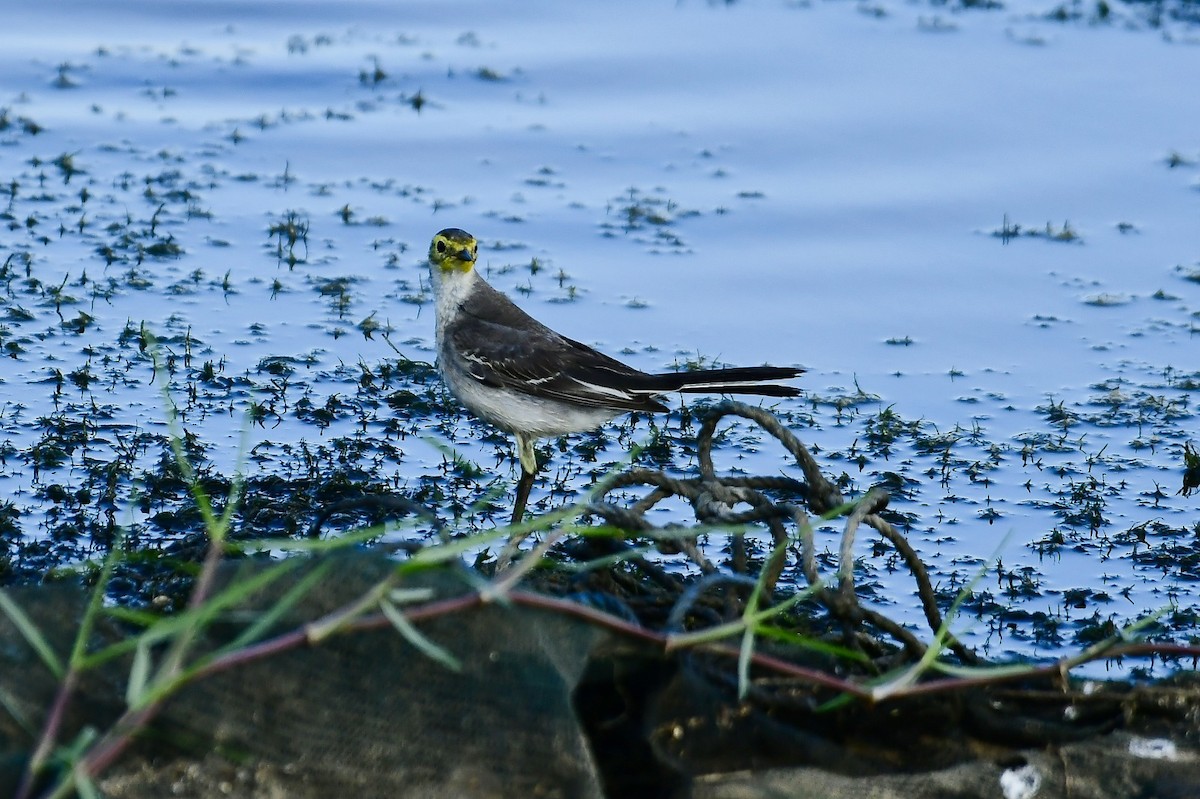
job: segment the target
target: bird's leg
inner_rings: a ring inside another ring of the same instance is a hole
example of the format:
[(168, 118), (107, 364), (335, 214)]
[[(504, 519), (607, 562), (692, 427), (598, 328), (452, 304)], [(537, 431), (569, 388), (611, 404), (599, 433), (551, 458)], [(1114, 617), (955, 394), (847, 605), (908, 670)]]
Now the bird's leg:
[(522, 521), (526, 506), (537, 470), (536, 458), (534, 450), (535, 439), (518, 432), (516, 435), (518, 454), (521, 465), (521, 476), (517, 486), (511, 523), (516, 524)]
[[(519, 458), (521, 463), (521, 475), (516, 490), (511, 524), (515, 526), (522, 521), (527, 503), (536, 474), (536, 459), (534, 455), (533, 445), (535, 440), (520, 433), (516, 434)], [(497, 558), (495, 573), (499, 575), (509, 568), (519, 552), (520, 545), (530, 531), (521, 531), (511, 535)]]
[[(519, 554), (522, 541), (529, 535), (530, 530), (520, 530), (511, 534), (498, 556), (495, 568), (495, 575), (501, 574), (509, 568)], [(535, 473), (528, 472), (522, 467), (522, 473), (517, 486), (512, 518), (510, 524), (516, 526), (521, 522), (534, 479)]]
[(522, 473), (517, 485), (511, 522), (513, 525), (517, 524), (522, 520), (529, 495), (535, 478), (535, 474), (527, 472), (522, 469)]

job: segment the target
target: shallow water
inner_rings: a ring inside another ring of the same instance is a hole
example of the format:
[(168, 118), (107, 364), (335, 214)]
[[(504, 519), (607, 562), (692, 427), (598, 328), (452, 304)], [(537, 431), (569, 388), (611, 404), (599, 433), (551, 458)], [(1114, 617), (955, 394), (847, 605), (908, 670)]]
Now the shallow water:
[[(143, 432), (164, 432), (167, 415), (139, 334), (144, 323), (175, 357), (172, 393), (216, 471), (237, 467), (248, 403), (268, 408), (246, 434), (255, 469), (289, 471), (288, 449), (353, 435), (386, 436), (403, 458), (378, 453), (354, 466), (401, 490), (424, 485), (443, 469), (442, 441), (511, 485), (508, 446), (462, 416), (424, 420), (413, 437), (387, 431), (388, 408), (362, 390), (363, 370), (397, 357), (381, 333), (412, 359), (433, 359), (423, 251), (437, 228), (463, 226), (486, 243), (481, 263), (495, 283), (548, 324), (651, 370), (695, 360), (805, 365), (808, 397), (778, 406), (856, 491), (893, 474), (908, 480), (912, 495), (893, 499), (943, 588), (959, 585), (997, 553), (1004, 567), (985, 581), (969, 635), (992, 654), (1053, 655), (1072, 648), (1082, 619), (1121, 624), (1173, 603), (1156, 636), (1195, 636), (1198, 500), (1180, 495), (1184, 442), (1194, 439), (1200, 319), (1200, 116), (1186, 76), (1200, 74), (1200, 31), (1118, 4), (1104, 22), (1083, 5), (1081, 20), (1049, 21), (1050, 4), (1023, 3), (988, 11), (899, 3), (414, 3), (199, 3), (17, 3), (9, 10), (3, 72), (0, 183), (10, 187), (0, 257), (5, 259), (0, 378), (0, 491), (21, 511), (9, 547), (62, 544), (65, 501), (90, 461), (110, 459)], [(909, 581), (863, 544), (864, 584), (888, 612), (913, 619)], [(132, 479), (103, 507), (81, 499), (71, 513), (155, 532), (154, 510), (131, 503)], [(95, 425), (93, 444), (46, 458), (47, 420)], [(783, 454), (767, 443), (731, 451), (728, 462), (751, 473), (790, 471)], [(889, 449), (868, 426), (887, 408), (906, 424)], [(858, 388), (870, 396), (839, 416), (831, 403)], [(1049, 635), (1020, 614), (1046, 613), (1059, 630)], [(579, 464), (566, 489), (585, 489), (592, 467)], [(82, 558), (95, 548), (84, 536), (63, 552)]]

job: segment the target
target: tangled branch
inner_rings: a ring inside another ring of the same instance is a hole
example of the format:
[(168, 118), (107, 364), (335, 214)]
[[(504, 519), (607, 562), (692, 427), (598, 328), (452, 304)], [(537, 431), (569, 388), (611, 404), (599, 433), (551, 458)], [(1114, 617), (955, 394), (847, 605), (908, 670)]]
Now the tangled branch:
[[(929, 628), (936, 634), (945, 626), (926, 568), (903, 534), (880, 515), (890, 499), (882, 489), (873, 488), (855, 502), (846, 502), (836, 486), (826, 479), (808, 449), (771, 413), (733, 400), (716, 405), (704, 418), (698, 433), (699, 477), (676, 478), (657, 470), (636, 467), (603, 479), (582, 511), (635, 536), (652, 540), (662, 552), (684, 552), (699, 569), (703, 578), (688, 590), (683, 606), (692, 604), (699, 593), (719, 584), (753, 585), (742, 531), (733, 535), (731, 564), (735, 578), (718, 579), (719, 571), (697, 545), (697, 533), (683, 536), (680, 526), (655, 527), (645, 516), (662, 501), (677, 496), (690, 504), (699, 527), (735, 528), (764, 524), (773, 540), (775, 555), (764, 564), (761, 579), (769, 594), (774, 589), (788, 565), (788, 553), (795, 553), (798, 570), (810, 587), (823, 586), (810, 516), (847, 515), (840, 546), (838, 578), (833, 588), (819, 587), (814, 596), (842, 627), (847, 644), (876, 656), (888, 651), (886, 644), (863, 632), (865, 625), (880, 631), (901, 647), (908, 658), (919, 659), (926, 653), (926, 645), (911, 631), (882, 614), (860, 605), (854, 580), (854, 543), (859, 528), (865, 524), (893, 545), (913, 576)], [(792, 455), (805, 480), (781, 476), (725, 476), (718, 474), (713, 461), (713, 442), (719, 425), (730, 416), (751, 421), (774, 438)], [(627, 506), (608, 500), (613, 492), (641, 486), (651, 490)], [(945, 644), (965, 663), (977, 663), (976, 654), (950, 635)], [(653, 574), (655, 569), (637, 557), (638, 566)], [(678, 605), (671, 617), (678, 623)]]

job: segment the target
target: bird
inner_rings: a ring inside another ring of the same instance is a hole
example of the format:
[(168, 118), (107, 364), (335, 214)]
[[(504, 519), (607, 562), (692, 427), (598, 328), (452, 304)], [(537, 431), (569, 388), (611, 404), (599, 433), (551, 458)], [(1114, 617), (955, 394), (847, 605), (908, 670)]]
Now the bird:
[(479, 241), (461, 228), (446, 228), (434, 235), (429, 248), (428, 261), (435, 301), (437, 368), (447, 388), (473, 415), (514, 436), (522, 472), (513, 512), (513, 524), (520, 522), (537, 467), (534, 447), (537, 439), (593, 430), (619, 415), (631, 412), (663, 413), (671, 410), (659, 398), (671, 392), (756, 395), (782, 398), (800, 395), (798, 387), (778, 384), (802, 374), (802, 368), (766, 366), (725, 368), (663, 373), (645, 373), (553, 330), (533, 318), (485, 280), (477, 271)]

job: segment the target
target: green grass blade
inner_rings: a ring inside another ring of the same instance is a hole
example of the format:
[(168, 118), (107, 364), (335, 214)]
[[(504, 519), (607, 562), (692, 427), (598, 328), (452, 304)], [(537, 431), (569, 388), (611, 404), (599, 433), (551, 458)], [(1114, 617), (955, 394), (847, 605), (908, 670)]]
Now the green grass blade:
[(91, 639), (96, 620), (103, 609), (106, 589), (116, 565), (123, 555), (125, 537), (123, 528), (119, 528), (101, 565), (100, 573), (90, 596), (73, 645), (70, 662), (72, 667), (78, 669), (86, 653), (88, 643)]
[[(182, 633), (190, 628), (201, 629), (209, 624), (219, 614), (299, 566), (303, 562), (297, 559), (283, 561), (247, 579), (234, 583), (199, 607), (188, 609), (168, 617), (160, 617), (151, 626), (135, 637), (121, 640), (97, 652), (91, 653), (81, 660), (79, 668), (90, 668), (135, 650), (144, 639), (149, 644), (169, 639)], [(119, 617), (121, 613), (113, 613)]]
[(144, 692), (150, 676), (152, 662), (151, 657), (150, 646), (145, 638), (139, 638), (139, 644), (135, 650), (126, 689), (125, 699), (127, 706), (135, 706)]
[(380, 609), (400, 634), (411, 644), (424, 654), (452, 671), (458, 672), (462, 670), (462, 666), (459, 660), (448, 651), (421, 634), (402, 612), (389, 599), (382, 599), (379, 604)]
[(744, 700), (749, 691), (750, 683), (750, 666), (754, 650), (755, 628), (748, 626), (743, 633), (739, 651), (737, 667), (739, 700)]
[(103, 796), (91, 778), (81, 772), (77, 772), (75, 778), (75, 787), (81, 799), (103, 799)]
[(237, 649), (253, 643), (274, 626), (276, 622), (326, 576), (332, 567), (331, 561), (324, 561), (294, 584), (288, 591), (265, 612), (258, 615), (254, 622), (246, 627), (231, 643), (222, 648), (223, 652)]
[(56, 678), (61, 680), (65, 673), (63, 664), (37, 626), (25, 612), (9, 595), (6, 591), (0, 588), (0, 609), (8, 618), (38, 655), (42, 661)]
[(870, 658), (861, 652), (817, 638), (807, 636), (770, 624), (762, 624), (757, 629), (757, 635), (768, 638), (799, 648), (815, 652), (838, 659), (865, 663), (870, 662)]

